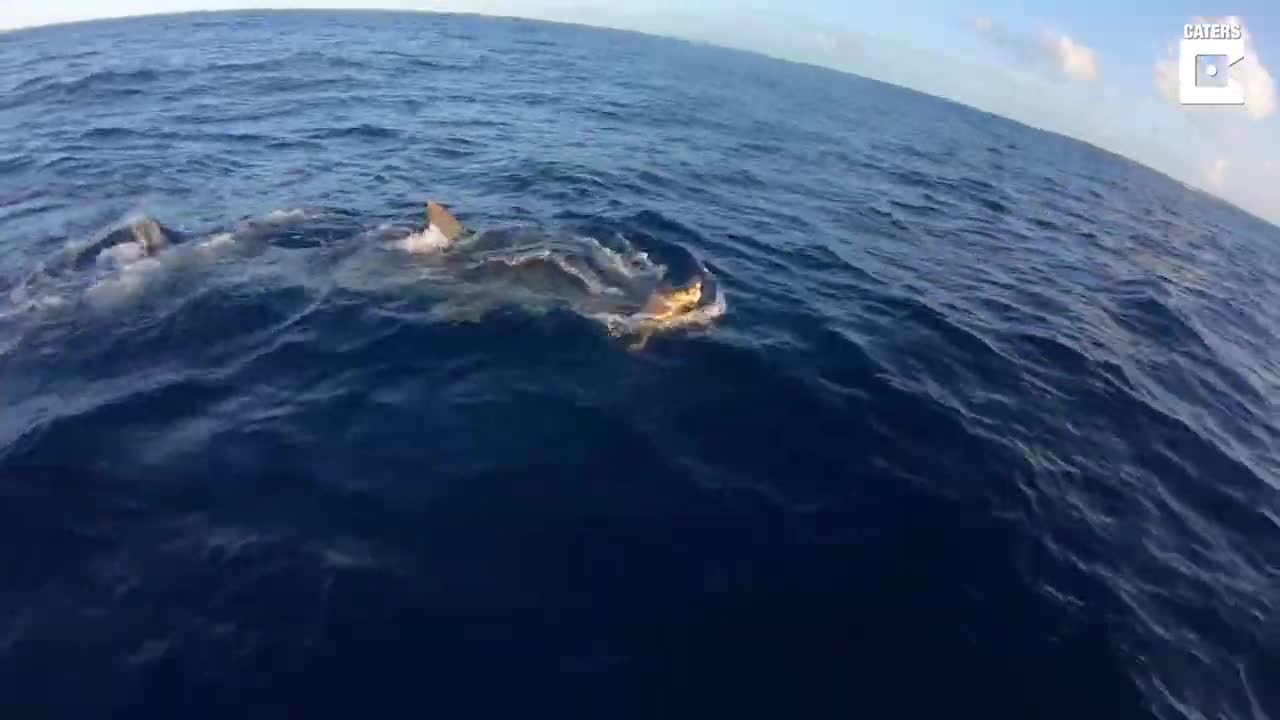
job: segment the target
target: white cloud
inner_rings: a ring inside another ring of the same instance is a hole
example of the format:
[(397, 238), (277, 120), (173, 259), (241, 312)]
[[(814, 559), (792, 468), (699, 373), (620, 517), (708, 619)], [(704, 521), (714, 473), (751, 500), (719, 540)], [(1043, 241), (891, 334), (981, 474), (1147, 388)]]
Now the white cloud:
[(1262, 63), (1256, 52), (1246, 39), (1246, 52), (1244, 58), (1230, 71), (1236, 73), (1243, 85), (1245, 93), (1245, 110), (1253, 119), (1260, 120), (1271, 116), (1277, 110), (1277, 89), (1276, 82), (1268, 69)]
[(1221, 190), (1225, 183), (1227, 176), (1227, 172), (1230, 162), (1226, 158), (1218, 157), (1212, 161), (1206, 170), (1205, 174), (1206, 180), (1211, 188), (1217, 190)]
[[(1221, 18), (1191, 18), (1190, 23), (1210, 23), (1234, 25), (1241, 25), (1243, 31), (1244, 49), (1244, 58), (1231, 68), (1230, 74), (1244, 86), (1245, 104), (1243, 108), (1246, 114), (1256, 120), (1262, 120), (1275, 113), (1277, 106), (1277, 88), (1275, 79), (1258, 55), (1247, 27), (1239, 17), (1229, 16)], [(1165, 57), (1157, 60), (1154, 69), (1154, 80), (1158, 93), (1171, 102), (1178, 103), (1178, 43), (1172, 42), (1167, 45)]]
[(1156, 62), (1154, 69), (1154, 83), (1159, 94), (1167, 100), (1174, 103), (1179, 103), (1179, 70), (1177, 58), (1177, 45), (1172, 43), (1167, 48), (1165, 58)]
[(1014, 33), (996, 24), (990, 17), (980, 16), (975, 19), (974, 27), (980, 35), (1005, 52), (1013, 56), (1014, 61), (1028, 67), (1037, 68), (1056, 77), (1087, 83), (1096, 83), (1101, 77), (1095, 50), (1063, 34), (1046, 29), (1038, 37)]
[(1094, 51), (1090, 48), (1077, 43), (1067, 36), (1057, 36), (1051, 31), (1046, 31), (1044, 35), (1044, 43), (1049, 52), (1055, 55), (1061, 72), (1072, 79), (1088, 82), (1095, 81), (1099, 75)]

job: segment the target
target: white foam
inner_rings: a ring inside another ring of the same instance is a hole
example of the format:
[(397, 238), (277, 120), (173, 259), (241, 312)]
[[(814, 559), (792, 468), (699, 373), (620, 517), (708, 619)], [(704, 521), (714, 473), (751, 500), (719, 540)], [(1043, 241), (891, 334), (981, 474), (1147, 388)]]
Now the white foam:
[(197, 243), (194, 248), (205, 254), (212, 254), (235, 243), (235, 237), (233, 233), (223, 232), (211, 236)]
[[(114, 310), (122, 304), (135, 298), (163, 275), (198, 262), (209, 261), (234, 247), (240, 240), (265, 226), (299, 221), (311, 216), (304, 209), (274, 210), (264, 221), (250, 222), (232, 232), (220, 232), (179, 245), (156, 241), (154, 232), (147, 228), (140, 232), (137, 226), (150, 221), (146, 216), (136, 215), (125, 221), (133, 225), (133, 238), (100, 249), (91, 257), (92, 265), (85, 273), (66, 266), (60, 273), (48, 274), (41, 268), (6, 293), (8, 302), (0, 309), (0, 317), (57, 309), (84, 301), (92, 308)], [(67, 243), (65, 251), (75, 256), (89, 250), (106, 235), (100, 233), (88, 242)], [(117, 222), (107, 233), (117, 232), (122, 225)]]
[(250, 218), (242, 221), (238, 224), (233, 233), (236, 239), (247, 240), (259, 239), (270, 233), (273, 229), (287, 225), (299, 223), (315, 217), (315, 213), (301, 209), (288, 209), (286, 210), (274, 210), (260, 218)]
[(395, 238), (402, 239), (413, 232), (409, 229), (393, 223), (383, 223), (372, 229), (365, 231), (364, 236), (366, 239), (377, 240), (389, 240)]
[(311, 213), (303, 209), (295, 208), (293, 209), (281, 209), (273, 210), (266, 215), (264, 221), (270, 224), (277, 225), (301, 222), (312, 217)]
[(5, 320), (29, 313), (60, 308), (69, 302), (62, 294), (57, 293), (52, 280), (45, 272), (43, 268), (39, 268), (18, 283), (9, 288), (5, 296), (5, 302), (0, 303), (0, 320)]
[(96, 264), (101, 268), (107, 269), (124, 267), (146, 256), (146, 249), (143, 244), (135, 241), (121, 243), (105, 248), (99, 252), (95, 259)]
[(163, 272), (164, 266), (160, 260), (154, 257), (144, 257), (123, 267), (118, 273), (98, 280), (88, 289), (86, 296), (93, 305), (105, 309), (113, 309), (133, 298), (147, 286), (147, 284)]
[(547, 261), (552, 263), (564, 273), (580, 281), (589, 293), (596, 295), (614, 295), (623, 293), (620, 289), (609, 285), (589, 267), (581, 267), (570, 259), (547, 248), (535, 248), (504, 257), (491, 258), (486, 262), (500, 262), (512, 267), (518, 267), (534, 261)]
[(68, 304), (68, 299), (51, 291), (36, 290), (33, 294), (33, 288), (24, 284), (12, 288), (8, 295), (9, 307), (0, 312), (0, 317), (6, 317), (23, 312), (34, 312), (58, 309)]
[(647, 253), (637, 250), (632, 250), (628, 252), (619, 252), (600, 243), (597, 239), (590, 237), (580, 238), (586, 240), (591, 248), (594, 262), (599, 265), (605, 270), (628, 280), (633, 280), (640, 277), (655, 275), (664, 272), (665, 268), (651, 259)]
[(537, 248), (528, 250), (505, 257), (497, 257), (492, 259), (514, 267), (520, 266), (532, 261), (546, 259), (551, 256), (551, 250), (544, 248)]
[(562, 256), (553, 256), (552, 260), (562, 271), (582, 282), (589, 292), (596, 295), (605, 294), (616, 294), (621, 291), (616, 288), (607, 286), (587, 268), (579, 268)]
[(423, 232), (411, 234), (401, 239), (397, 244), (402, 250), (415, 254), (428, 254), (437, 253), (446, 249), (451, 245), (451, 241), (436, 225), (431, 224)]

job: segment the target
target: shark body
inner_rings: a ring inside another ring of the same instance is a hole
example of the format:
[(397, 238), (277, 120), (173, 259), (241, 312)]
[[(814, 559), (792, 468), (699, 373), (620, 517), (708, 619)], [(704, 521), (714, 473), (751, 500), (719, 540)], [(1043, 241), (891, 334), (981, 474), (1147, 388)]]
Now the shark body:
[[(711, 303), (723, 313), (723, 299), (719, 297), (714, 283), (704, 268), (691, 282), (678, 286), (661, 285), (653, 290), (642, 307), (623, 322), (613, 325), (613, 334), (631, 336), (630, 349), (642, 349), (655, 332), (702, 323), (719, 314), (704, 311)], [(428, 200), (426, 210), (426, 234), (438, 240), (445, 250), (469, 233), (460, 221), (443, 206), (433, 200)]]

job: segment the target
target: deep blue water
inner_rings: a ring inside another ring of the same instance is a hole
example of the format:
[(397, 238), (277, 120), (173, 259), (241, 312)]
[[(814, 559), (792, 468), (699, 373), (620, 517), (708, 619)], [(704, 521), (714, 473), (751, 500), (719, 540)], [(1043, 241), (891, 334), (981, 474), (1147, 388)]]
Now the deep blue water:
[[(65, 26), (0, 35), (0, 717), (385, 715), (635, 717), (1277, 718), (1280, 710), (1280, 229), (1112, 154), (947, 102), (849, 75), (647, 36), (530, 22), (418, 14), (273, 13), (196, 15)], [(601, 306), (702, 265), (715, 279), (727, 312), (700, 325), (657, 334), (639, 351), (610, 334)], [(461, 250), (410, 252), (428, 196), (444, 201), (480, 236)], [(140, 259), (127, 227), (145, 214), (169, 229), (172, 246)]]

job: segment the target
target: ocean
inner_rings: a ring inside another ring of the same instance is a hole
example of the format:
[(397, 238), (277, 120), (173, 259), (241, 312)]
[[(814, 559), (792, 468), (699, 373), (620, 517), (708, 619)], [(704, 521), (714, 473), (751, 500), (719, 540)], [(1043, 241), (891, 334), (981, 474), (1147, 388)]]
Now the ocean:
[[(409, 13), (235, 12), (95, 22), (0, 34), (0, 715), (6, 718), (424, 716), (699, 717), (1280, 718), (1280, 229), (1131, 161), (1064, 137), (877, 81), (729, 50), (631, 33), (519, 20)], [(645, 297), (699, 282), (696, 322), (646, 325)], [(446, 248), (423, 226), (426, 200), (443, 202), (471, 232)]]

